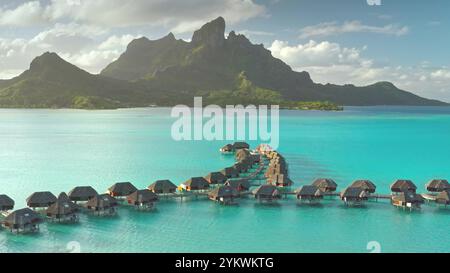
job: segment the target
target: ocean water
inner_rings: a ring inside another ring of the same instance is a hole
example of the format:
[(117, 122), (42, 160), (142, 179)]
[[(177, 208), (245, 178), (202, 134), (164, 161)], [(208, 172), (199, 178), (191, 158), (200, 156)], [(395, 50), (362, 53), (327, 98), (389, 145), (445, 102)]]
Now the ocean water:
[[(118, 217), (104, 219), (82, 214), (80, 223), (75, 225), (42, 224), (40, 232), (34, 235), (14, 235), (4, 229), (0, 229), (0, 252), (68, 252), (75, 245), (82, 252), (368, 252), (368, 243), (375, 241), (383, 252), (450, 252), (450, 209), (442, 209), (426, 204), (420, 212), (408, 212), (392, 207), (388, 201), (369, 202), (364, 208), (347, 208), (338, 200), (326, 200), (320, 207), (298, 206), (295, 199), (291, 197), (274, 206), (260, 205), (251, 198), (241, 199), (239, 205), (224, 207), (203, 198), (187, 200), (161, 200), (155, 212), (143, 213), (121, 206)], [(55, 195), (79, 185), (91, 185), (102, 193), (116, 181), (130, 181), (142, 189), (158, 179), (169, 179), (178, 184), (193, 176), (202, 176), (232, 164), (234, 157), (221, 155), (217, 150), (227, 141), (175, 141), (171, 139), (170, 130), (173, 119), (168, 108), (110, 110), (108, 111), (54, 110), (32, 110), (0, 109), (0, 193), (7, 194), (16, 201), (16, 209), (24, 207), (26, 197), (34, 191), (51, 190)], [(423, 193), (426, 181), (435, 178), (450, 178), (450, 108), (428, 107), (348, 107), (344, 112), (281, 111), (279, 151), (287, 158), (295, 188), (310, 183), (317, 177), (329, 177), (335, 179), (341, 190), (356, 179), (370, 179), (378, 186), (377, 193), (389, 193), (389, 185), (396, 179), (412, 179)], [(254, 147), (258, 141), (250, 141)]]

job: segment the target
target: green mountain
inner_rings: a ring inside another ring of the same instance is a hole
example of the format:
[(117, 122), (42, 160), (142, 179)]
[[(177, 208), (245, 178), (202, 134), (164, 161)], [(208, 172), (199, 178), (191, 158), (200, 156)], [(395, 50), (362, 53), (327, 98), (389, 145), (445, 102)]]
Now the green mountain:
[(46, 53), (34, 59), (31, 64), (29, 69), (17, 77), (0, 83), (0, 107), (52, 108), (76, 108), (99, 109), (112, 108), (142, 105), (142, 101), (148, 97), (144, 92), (137, 87), (138, 85), (119, 80), (104, 77), (100, 75), (93, 75), (65, 61), (54, 53)]
[(171, 34), (161, 39), (152, 41), (143, 38), (132, 41), (125, 52), (114, 62), (109, 65), (102, 71), (101, 75), (113, 78), (144, 83), (149, 89), (161, 91), (167, 97), (173, 94), (190, 97), (200, 91), (221, 90), (230, 90), (234, 88), (234, 80), (243, 70), (254, 85), (264, 89), (275, 90), (281, 94), (284, 99), (300, 101), (330, 101), (343, 105), (446, 105), (442, 102), (423, 98), (397, 88), (391, 83), (382, 82), (362, 87), (347, 85), (342, 86), (329, 84), (325, 85), (314, 83), (307, 72), (295, 72), (287, 64), (272, 56), (270, 51), (266, 49), (261, 45), (253, 45), (244, 35), (237, 35), (233, 30), (225, 39), (225, 20), (220, 17), (204, 25), (201, 29), (194, 32), (191, 42), (178, 40)]
[(221, 105), (230, 104), (269, 104), (278, 103), (283, 107), (309, 109), (340, 109), (335, 104), (344, 105), (448, 105), (442, 102), (423, 98), (397, 88), (392, 83), (382, 82), (362, 87), (347, 85), (342, 86), (329, 84), (325, 85), (314, 83), (307, 72), (295, 72), (287, 64), (272, 56), (270, 51), (259, 45), (252, 44), (245, 36), (231, 32), (225, 39), (225, 20), (220, 16), (194, 32), (191, 42), (176, 39), (172, 33), (160, 39), (152, 41), (146, 38), (137, 39), (131, 42), (124, 53), (115, 61), (110, 64), (98, 75), (91, 74), (63, 60), (56, 53), (46, 53), (34, 59), (27, 70), (17, 77), (10, 80), (0, 80), (0, 107), (41, 108), (74, 108), (97, 109), (146, 106), (153, 104), (169, 106), (181, 103), (192, 104), (194, 95), (202, 95), (207, 102)]

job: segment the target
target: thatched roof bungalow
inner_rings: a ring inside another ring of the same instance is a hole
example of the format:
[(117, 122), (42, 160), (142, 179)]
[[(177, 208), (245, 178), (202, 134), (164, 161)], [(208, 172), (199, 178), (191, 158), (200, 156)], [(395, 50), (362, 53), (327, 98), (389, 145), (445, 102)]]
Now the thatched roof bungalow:
[(405, 191), (407, 192), (400, 192), (399, 194), (391, 196), (391, 201), (392, 205), (399, 207), (414, 209), (419, 208), (424, 202), (424, 198), (420, 195), (414, 192), (410, 191)]
[(336, 191), (337, 187), (337, 185), (335, 181), (331, 179), (323, 178), (321, 178), (316, 180), (311, 184), (319, 188), (322, 192), (329, 193)]
[(235, 178), (239, 177), (239, 173), (235, 168), (231, 167), (227, 167), (220, 171), (220, 172), (228, 178)]
[(46, 215), (50, 218), (59, 222), (74, 222), (78, 221), (77, 211), (78, 212), (80, 207), (70, 200), (66, 193), (62, 192), (58, 197), (56, 202), (49, 207), (48, 207), (46, 211)]
[(240, 162), (235, 164), (234, 163), (233, 168), (240, 173), (244, 173), (248, 171), (248, 170), (252, 167), (247, 164)]
[(233, 188), (237, 191), (240, 192), (247, 191), (250, 189), (251, 185), (248, 179), (235, 179), (231, 180), (227, 180), (225, 183), (225, 185), (231, 186)]
[(227, 144), (221, 148), (220, 151), (223, 153), (232, 153), (234, 150), (234, 148), (232, 144)]
[(450, 185), (448, 181), (443, 179), (435, 179), (426, 184), (426, 189), (430, 192), (441, 192), (445, 190), (450, 190)]
[(415, 193), (417, 189), (416, 185), (410, 180), (396, 180), (391, 186), (391, 192), (396, 193), (410, 192), (414, 192)]
[(0, 196), (0, 211), (6, 211), (11, 210), (13, 209), (15, 204), (14, 200), (9, 197), (9, 196), (2, 194)]
[(94, 197), (88, 200), (89, 201), (85, 204), (86, 208), (90, 210), (95, 214), (102, 216), (111, 216), (117, 214), (116, 207), (118, 204), (117, 200), (113, 197), (108, 194), (100, 194), (102, 195), (97, 195)]
[(223, 184), (226, 182), (227, 178), (225, 175), (220, 172), (211, 172), (206, 176), (204, 177), (209, 184)]
[(131, 182), (118, 182), (111, 186), (108, 190), (108, 194), (109, 194), (113, 197), (125, 197), (138, 190), (137, 189)]
[(68, 194), (68, 196), (70, 200), (75, 202), (82, 201), (87, 201), (92, 198), (96, 197), (98, 194), (96, 190), (90, 186), (80, 186), (73, 188)]
[(272, 184), (278, 187), (289, 187), (293, 185), (293, 181), (285, 174), (275, 174), (267, 179), (268, 184)]
[(36, 192), (31, 195), (26, 199), (27, 205), (28, 207), (33, 208), (46, 208), (55, 203), (57, 200), (56, 196), (52, 194), (52, 193), (48, 191), (43, 191), (45, 192)]
[(265, 184), (260, 186), (253, 191), (254, 197), (260, 201), (266, 201), (270, 202), (274, 200), (279, 199), (281, 198), (281, 194), (275, 185)]
[(169, 180), (157, 180), (149, 186), (148, 187), (149, 190), (157, 194), (168, 194), (175, 193), (177, 189), (177, 186)]
[(436, 202), (437, 204), (446, 205), (444, 206), (450, 205), (450, 190), (448, 189), (439, 193), (436, 197)]
[(323, 199), (323, 194), (321, 190), (317, 187), (313, 185), (304, 185), (295, 191), (295, 193), (297, 197), (300, 201), (317, 202), (321, 199)]
[(235, 151), (236, 151), (240, 149), (249, 149), (250, 147), (250, 145), (248, 143), (244, 142), (234, 142), (233, 147)]
[(134, 205), (136, 208), (145, 210), (154, 208), (154, 204), (158, 201), (158, 195), (155, 193), (147, 189), (143, 189), (145, 190), (138, 190), (134, 192), (127, 196), (127, 200), (129, 204)]
[(340, 193), (340, 197), (343, 202), (347, 205), (361, 205), (366, 201), (368, 200), (368, 193), (364, 188), (360, 187), (347, 187), (344, 191)]
[(366, 192), (371, 193), (375, 193), (376, 189), (376, 185), (372, 182), (369, 180), (355, 180), (350, 186), (350, 187), (357, 188), (361, 188), (365, 190)]
[(205, 178), (201, 177), (193, 177), (183, 183), (185, 185), (185, 189), (188, 191), (196, 191), (207, 190), (209, 187), (210, 186), (208, 182)]
[(11, 213), (4, 219), (3, 224), (4, 227), (10, 229), (11, 232), (23, 233), (30, 232), (35, 232), (39, 230), (39, 224), (43, 221), (38, 214), (32, 210), (28, 208), (23, 208), (25, 209), (20, 209), (15, 211)]
[(241, 161), (249, 157), (250, 157), (251, 154), (249, 150), (247, 149), (241, 149), (236, 152), (235, 157), (236, 161)]
[(210, 193), (209, 191), (208, 197), (209, 199), (223, 204), (233, 204), (235, 198), (239, 197), (239, 192), (238, 194), (237, 190), (230, 186), (224, 185), (213, 189)]

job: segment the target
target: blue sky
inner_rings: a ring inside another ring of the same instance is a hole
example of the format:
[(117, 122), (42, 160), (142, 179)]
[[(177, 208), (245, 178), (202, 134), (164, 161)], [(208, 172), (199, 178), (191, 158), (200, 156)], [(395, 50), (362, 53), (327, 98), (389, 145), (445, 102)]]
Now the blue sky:
[(450, 2), (445, 0), (381, 0), (381, 5), (368, 5), (367, 0), (192, 0), (127, 0), (32, 0), (0, 0), (0, 78), (12, 78), (27, 69), (31, 60), (46, 51), (55, 51), (67, 60), (92, 73), (97, 73), (121, 54), (132, 39), (142, 36), (155, 40), (171, 31), (179, 38), (189, 40), (193, 31), (206, 22), (220, 15), (227, 20), (227, 32), (234, 30), (247, 36), (255, 43), (262, 43), (277, 57), (289, 64), (294, 70), (309, 71), (314, 81), (325, 83), (349, 83), (364, 85), (384, 80), (391, 81), (399, 87), (426, 97), (450, 101), (450, 54), (448, 48), (450, 37)]

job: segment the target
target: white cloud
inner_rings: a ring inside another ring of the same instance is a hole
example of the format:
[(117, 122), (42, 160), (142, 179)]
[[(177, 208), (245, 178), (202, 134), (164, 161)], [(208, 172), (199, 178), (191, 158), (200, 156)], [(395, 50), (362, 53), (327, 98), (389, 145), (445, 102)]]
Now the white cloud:
[(272, 51), (272, 55), (286, 62), (296, 71), (308, 71), (314, 81), (325, 84), (328, 83), (343, 84), (368, 85), (380, 81), (391, 81), (400, 88), (414, 92), (425, 97), (442, 99), (450, 102), (450, 70), (447, 68), (435, 68), (431, 67), (426, 64), (420, 64), (416, 66), (379, 66), (370, 58), (364, 57), (364, 53), (367, 48), (350, 48), (342, 47), (340, 44), (327, 41), (320, 42), (310, 41), (304, 44), (292, 45), (283, 41), (275, 40), (269, 49)]
[(45, 13), (45, 8), (41, 5), (39, 1), (31, 1), (22, 4), (13, 9), (9, 9), (3, 10), (5, 9), (0, 8), (0, 25), (26, 26), (31, 25), (41, 24), (47, 21)]
[(136, 0), (132, 1), (114, 0), (51, 0), (46, 4), (35, 1), (29, 2), (14, 8), (0, 10), (0, 25), (11, 25), (22, 26), (45, 22), (52, 23), (68, 20), (83, 24), (92, 24), (110, 27), (151, 26), (164, 26), (172, 29), (177, 33), (189, 32), (201, 26), (204, 22), (219, 16), (223, 16), (229, 24), (233, 24), (266, 14), (266, 8), (249, 0), (197, 0), (193, 1), (177, 0), (170, 1), (164, 0)]
[(364, 33), (362, 32), (384, 34), (398, 36), (404, 35), (409, 32), (409, 28), (406, 26), (401, 26), (393, 24), (382, 26), (375, 26), (365, 25), (358, 21), (349, 21), (342, 24), (338, 24), (337, 22), (327, 22), (305, 27), (300, 30), (300, 38), (322, 37), (342, 34), (347, 33)]

